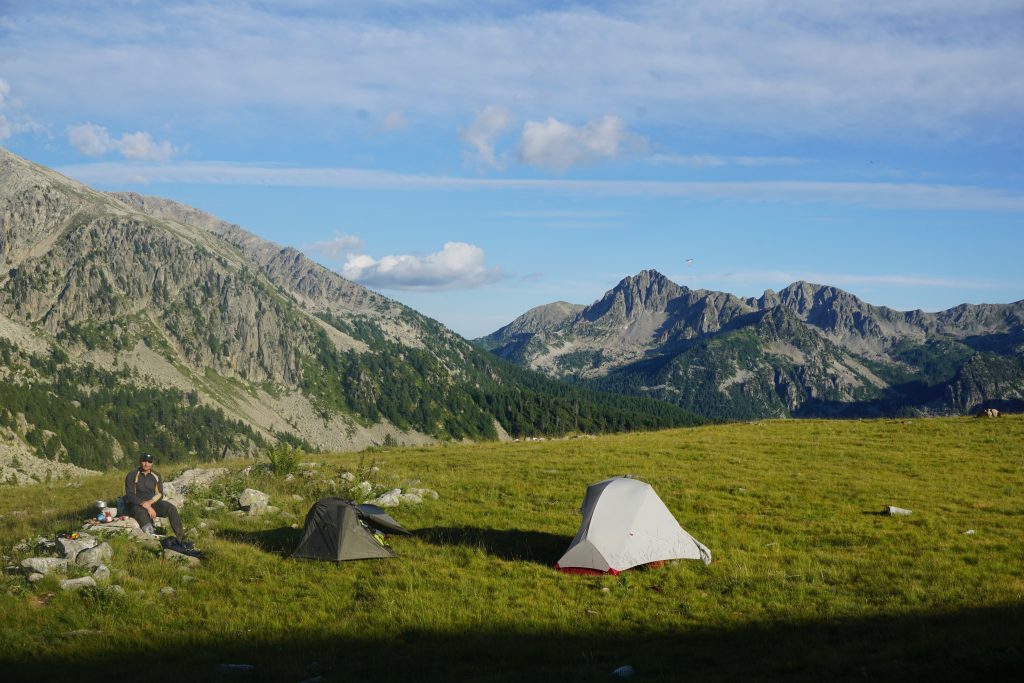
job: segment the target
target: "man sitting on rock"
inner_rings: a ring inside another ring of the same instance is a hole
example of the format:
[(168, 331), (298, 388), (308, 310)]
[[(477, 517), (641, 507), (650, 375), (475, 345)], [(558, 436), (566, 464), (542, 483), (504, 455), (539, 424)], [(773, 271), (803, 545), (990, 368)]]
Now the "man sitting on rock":
[(154, 459), (150, 453), (140, 455), (139, 468), (128, 473), (125, 480), (125, 500), (129, 514), (138, 522), (143, 532), (151, 534), (155, 533), (153, 522), (158, 516), (168, 518), (175, 536), (183, 540), (184, 536), (177, 508), (164, 498), (163, 485), (160, 476), (152, 470)]

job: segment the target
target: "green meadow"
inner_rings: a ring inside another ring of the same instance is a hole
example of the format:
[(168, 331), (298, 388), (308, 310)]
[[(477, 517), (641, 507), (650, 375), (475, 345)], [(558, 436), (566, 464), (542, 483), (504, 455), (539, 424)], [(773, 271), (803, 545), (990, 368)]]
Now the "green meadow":
[[(302, 457), (320, 463), (317, 478), (286, 477), (262, 470), (229, 476), (219, 489), (260, 488), (285, 513), (251, 518), (222, 513), (202, 515), (198, 505), (186, 506), (183, 516), (206, 560), (189, 570), (126, 538), (113, 539), (112, 584), (123, 586), (123, 594), (106, 587), (65, 594), (56, 575), (30, 585), (20, 573), (0, 576), (0, 676), (5, 680), (187, 680), (332, 681), (374, 680), (573, 681), (614, 680), (612, 671), (629, 664), (635, 681), (718, 680), (1002, 680), (1024, 670), (1024, 415), (996, 419), (961, 418), (853, 421), (768, 421), (540, 442), (465, 444)], [(684, 528), (713, 551), (714, 562), (683, 561), (608, 577), (561, 574), (552, 567), (576, 532), (586, 485), (625, 473), (650, 482)], [(342, 471), (366, 472), (373, 466), (382, 485), (416, 484), (439, 492), (439, 498), (389, 511), (413, 535), (389, 539), (399, 558), (334, 564), (290, 559), (306, 511)], [(14, 548), (21, 539), (79, 529), (97, 500), (119, 495), (124, 472), (112, 472), (79, 482), (0, 488), (0, 552), (14, 565), (28, 554)], [(910, 517), (879, 515), (887, 504), (911, 509)], [(164, 468), (155, 467), (168, 481), (186, 467)]]

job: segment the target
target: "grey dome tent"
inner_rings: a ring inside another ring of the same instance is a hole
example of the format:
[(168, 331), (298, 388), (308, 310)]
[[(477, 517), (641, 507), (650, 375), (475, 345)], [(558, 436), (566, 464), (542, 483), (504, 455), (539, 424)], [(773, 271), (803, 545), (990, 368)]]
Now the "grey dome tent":
[(587, 489), (581, 509), (583, 519), (576, 535), (566, 552), (555, 566), (562, 571), (573, 573), (606, 573), (615, 574), (635, 566), (673, 559), (701, 559), (708, 565), (711, 561), (711, 552), (682, 528), (649, 484), (635, 479), (618, 477), (591, 485)]
[(394, 557), (395, 553), (377, 535), (410, 533), (379, 507), (368, 504), (357, 505), (351, 501), (335, 497), (322, 499), (313, 505), (307, 514), (301, 539), (291, 557), (336, 561)]

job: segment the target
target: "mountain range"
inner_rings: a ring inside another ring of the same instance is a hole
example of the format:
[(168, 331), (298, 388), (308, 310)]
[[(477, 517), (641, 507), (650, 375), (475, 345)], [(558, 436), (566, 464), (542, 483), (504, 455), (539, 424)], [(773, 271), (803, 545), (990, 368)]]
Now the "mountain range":
[(255, 455), (277, 445), (322, 450), (348, 450), (377, 445), (416, 444), (694, 424), (696, 417), (664, 402), (605, 394), (557, 381), (500, 360), (416, 311), (341, 277), (291, 248), (282, 248), (208, 214), (171, 201), (128, 193), (102, 193), (0, 148), (0, 482), (64, 475), (79, 468), (104, 469), (145, 449), (164, 461)]
[(561, 301), (535, 308), (475, 343), (512, 362), (595, 389), (660, 399), (713, 419), (741, 419), (797, 416), (801, 417), (943, 415), (971, 413), (985, 407), (1020, 410), (1024, 403), (1024, 303), (964, 305), (936, 313), (902, 312), (865, 303), (852, 294), (830, 286), (797, 282), (778, 292), (768, 290), (760, 298), (741, 298), (727, 293), (682, 287), (652, 269), (622, 280), (598, 300), (587, 306)]

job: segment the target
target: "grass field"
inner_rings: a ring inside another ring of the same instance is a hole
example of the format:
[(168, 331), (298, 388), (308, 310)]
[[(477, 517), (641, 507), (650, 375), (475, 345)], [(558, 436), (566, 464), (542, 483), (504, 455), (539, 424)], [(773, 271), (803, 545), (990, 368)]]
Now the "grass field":
[[(967, 418), (863, 421), (767, 421), (638, 434), (509, 444), (483, 444), (312, 456), (328, 474), (377, 464), (382, 483), (398, 485), (413, 478), (441, 497), (391, 512), (413, 535), (391, 539), (399, 559), (336, 564), (289, 559), (305, 512), (318, 494), (307, 480), (255, 475), (246, 484), (270, 493), (273, 503), (296, 517), (199, 517), (198, 508), (185, 507), (186, 527), (208, 522), (195, 538), (208, 557), (199, 567), (186, 571), (126, 539), (114, 539), (113, 583), (126, 589), (62, 593), (56, 576), (30, 586), (20, 574), (0, 577), (0, 677), (4, 680), (336, 680), (607, 681), (618, 666), (632, 665), (635, 680), (1004, 680), (1024, 671), (1024, 416), (985, 420)], [(711, 566), (693, 560), (600, 578), (562, 574), (551, 568), (576, 532), (586, 485), (622, 473), (650, 482), (686, 530), (713, 551)], [(94, 500), (118, 495), (124, 472), (115, 472), (78, 483), (0, 489), (0, 550), (14, 562), (23, 557), (10, 549), (20, 539), (79, 528)], [(909, 518), (878, 515), (889, 504), (914, 510)], [(254, 665), (248, 673), (220, 669), (231, 663)]]

